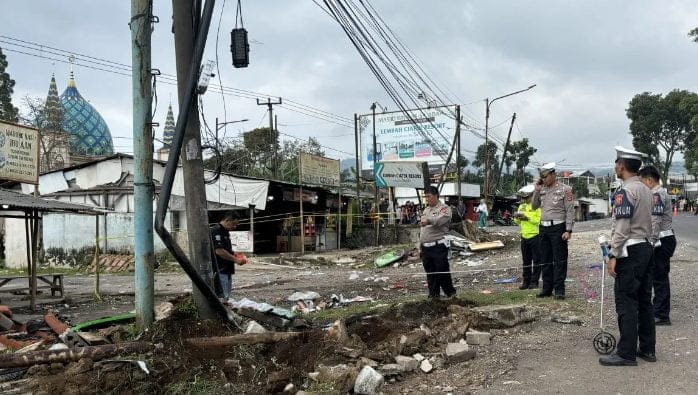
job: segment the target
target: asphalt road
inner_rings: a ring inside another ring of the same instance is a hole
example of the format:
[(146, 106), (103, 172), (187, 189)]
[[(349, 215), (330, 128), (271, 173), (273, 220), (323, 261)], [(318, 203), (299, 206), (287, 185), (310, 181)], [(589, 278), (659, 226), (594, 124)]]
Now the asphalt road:
[[(657, 327), (656, 364), (638, 360), (638, 367), (601, 367), (598, 362), (599, 355), (593, 349), (591, 340), (598, 331), (598, 309), (584, 327), (564, 326), (541, 322), (530, 332), (520, 337), (521, 347), (529, 349), (518, 358), (516, 370), (500, 378), (491, 386), (476, 393), (496, 394), (566, 393), (623, 394), (695, 394), (698, 372), (698, 305), (696, 301), (698, 293), (698, 216), (681, 213), (674, 218), (674, 227), (677, 234), (678, 246), (673, 258), (670, 275), (672, 292), (672, 326)], [(606, 289), (610, 294), (604, 309), (608, 322), (605, 328), (617, 337), (618, 333), (612, 291), (612, 280), (607, 279)], [(600, 229), (588, 232), (603, 232), (608, 229), (603, 222), (592, 221), (588, 224)], [(599, 308), (590, 304), (585, 310)], [(546, 336), (545, 341), (539, 342), (542, 336)], [(527, 340), (533, 337), (537, 342)]]

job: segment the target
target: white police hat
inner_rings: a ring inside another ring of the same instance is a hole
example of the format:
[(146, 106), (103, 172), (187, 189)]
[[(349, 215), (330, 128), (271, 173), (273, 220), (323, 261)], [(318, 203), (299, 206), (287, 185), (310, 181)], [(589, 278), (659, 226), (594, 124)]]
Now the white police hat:
[(534, 185), (530, 184), (524, 186), (518, 190), (518, 194), (524, 196), (526, 196), (532, 194), (534, 191)]
[(555, 172), (555, 168), (556, 164), (555, 162), (544, 163), (540, 168), (539, 166), (538, 170), (540, 174), (545, 174), (547, 175), (548, 173)]
[(642, 161), (643, 157), (647, 156), (646, 154), (633, 150), (625, 148), (621, 146), (616, 146), (614, 147), (617, 153), (617, 159), (624, 158), (629, 159), (633, 159)]

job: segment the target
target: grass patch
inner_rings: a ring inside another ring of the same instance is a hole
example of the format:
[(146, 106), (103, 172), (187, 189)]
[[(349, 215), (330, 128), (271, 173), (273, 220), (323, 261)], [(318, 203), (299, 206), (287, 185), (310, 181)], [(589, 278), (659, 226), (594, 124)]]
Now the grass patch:
[(336, 383), (333, 381), (328, 381), (326, 382), (313, 382), (308, 389), (307, 392), (313, 394), (325, 394), (336, 393), (339, 391), (335, 387)]
[(342, 308), (325, 309), (311, 313), (305, 316), (318, 323), (328, 323), (351, 316), (358, 315), (367, 315), (379, 313), (385, 311), (390, 307), (388, 304), (377, 302), (365, 302), (361, 303), (354, 303)]
[[(372, 302), (356, 303), (350, 304), (345, 307), (339, 308), (327, 309), (313, 312), (305, 316), (317, 324), (324, 324), (333, 322), (339, 319), (345, 319), (352, 316), (362, 316), (382, 313), (388, 310), (392, 306), (397, 304), (416, 303), (426, 301), (426, 296), (422, 295), (408, 295), (391, 301), (389, 304), (378, 301)], [(488, 294), (484, 294), (477, 291), (462, 291), (458, 293), (457, 297), (460, 301), (477, 306), (492, 305), (510, 305), (517, 304), (540, 305), (549, 305), (557, 302), (550, 298), (536, 298), (534, 292), (518, 290), (495, 292)]]
[(484, 294), (478, 291), (460, 291), (457, 296), (459, 300), (464, 300), (478, 306), (489, 305), (496, 305), (523, 304), (521, 303), (540, 305), (549, 304), (552, 300), (552, 298), (535, 298), (536, 292), (534, 292), (523, 290), (513, 290), (509, 291), (495, 291), (489, 294)]
[(197, 366), (192, 368), (188, 377), (184, 380), (172, 383), (168, 386), (165, 392), (166, 393), (174, 395), (194, 395), (198, 394), (205, 395), (211, 395), (226, 394), (230, 392), (223, 387), (225, 383), (221, 380), (210, 377), (215, 376), (216, 370), (213, 366), (210, 372), (205, 372), (203, 366)]
[(183, 301), (175, 306), (171, 316), (174, 318), (182, 320), (190, 319), (195, 320), (199, 318), (198, 309), (191, 296), (189, 296)]

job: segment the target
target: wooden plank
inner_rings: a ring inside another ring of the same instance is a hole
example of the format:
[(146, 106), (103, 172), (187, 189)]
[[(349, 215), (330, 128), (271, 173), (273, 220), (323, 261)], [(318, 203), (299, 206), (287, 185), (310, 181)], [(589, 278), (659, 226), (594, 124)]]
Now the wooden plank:
[(492, 249), (503, 248), (504, 246), (503, 242), (502, 242), (498, 240), (496, 241), (490, 242), (474, 243), (469, 245), (469, 249), (472, 251), (483, 251)]

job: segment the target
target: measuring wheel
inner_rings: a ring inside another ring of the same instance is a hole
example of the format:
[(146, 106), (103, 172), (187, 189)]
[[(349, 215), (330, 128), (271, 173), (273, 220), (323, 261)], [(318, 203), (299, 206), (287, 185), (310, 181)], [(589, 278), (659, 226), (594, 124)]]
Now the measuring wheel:
[(611, 353), (615, 350), (616, 346), (616, 339), (612, 334), (602, 331), (596, 335), (593, 340), (593, 347), (598, 353), (606, 355)]

